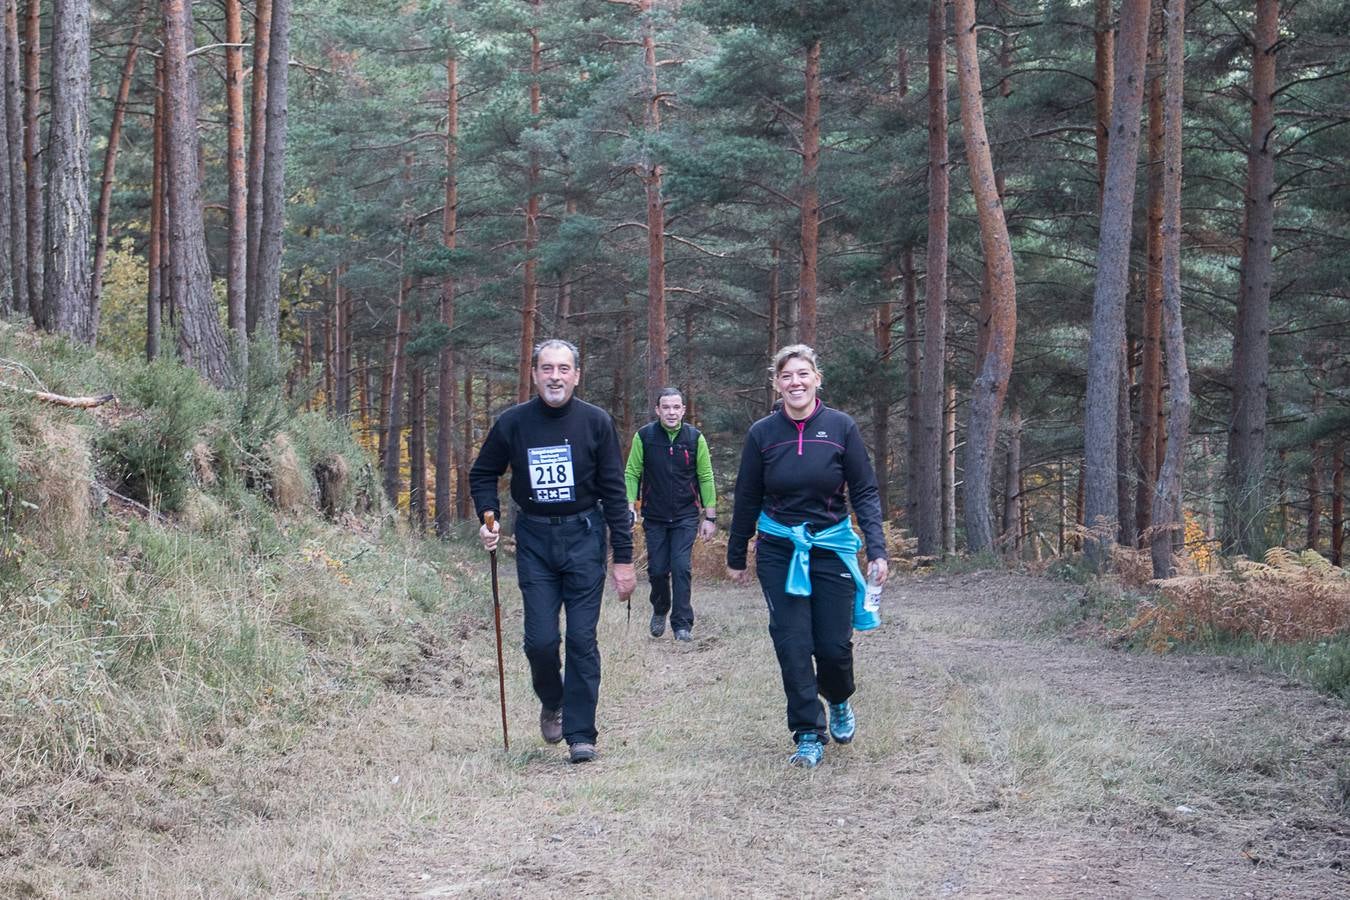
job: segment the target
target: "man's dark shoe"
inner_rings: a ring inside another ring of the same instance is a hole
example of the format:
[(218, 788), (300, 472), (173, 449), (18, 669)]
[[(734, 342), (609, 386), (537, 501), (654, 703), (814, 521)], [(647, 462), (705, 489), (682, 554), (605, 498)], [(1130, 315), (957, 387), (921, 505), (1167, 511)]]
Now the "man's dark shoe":
[(570, 744), (569, 753), (569, 761), (574, 764), (588, 762), (594, 760), (596, 756), (596, 750), (594, 744), (582, 742), (579, 742)]
[(674, 637), (676, 641), (687, 642), (692, 641), (692, 635), (690, 629), (685, 628), (675, 629)]
[(548, 744), (555, 744), (561, 742), (563, 735), (562, 710), (551, 710), (541, 707), (539, 719), (542, 737)]
[(665, 615), (659, 614), (654, 614), (650, 621), (650, 633), (652, 637), (660, 637), (664, 634), (666, 626), (666, 619)]

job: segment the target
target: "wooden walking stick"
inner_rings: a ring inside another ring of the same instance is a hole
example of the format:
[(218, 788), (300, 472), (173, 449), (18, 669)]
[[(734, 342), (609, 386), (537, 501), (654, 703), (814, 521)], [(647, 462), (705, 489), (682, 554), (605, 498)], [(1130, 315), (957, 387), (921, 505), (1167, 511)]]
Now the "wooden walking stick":
[[(497, 561), (496, 548), (490, 551), (492, 593), (493, 597), (496, 643), (497, 665), (499, 680), (499, 692), (502, 730), (504, 749), (509, 750), (509, 740), (507, 726), (504, 678), (503, 647)], [(484, 521), (490, 532), (494, 530), (495, 515), (491, 510), (484, 513)]]

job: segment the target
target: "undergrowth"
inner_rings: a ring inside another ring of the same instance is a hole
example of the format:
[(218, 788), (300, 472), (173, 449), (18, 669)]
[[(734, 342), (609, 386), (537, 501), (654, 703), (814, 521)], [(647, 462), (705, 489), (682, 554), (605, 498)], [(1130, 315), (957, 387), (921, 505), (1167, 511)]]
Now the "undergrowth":
[[(255, 371), (246, 390), (221, 394), (172, 359), (147, 364), (99, 355), (0, 324), (0, 359), (16, 362), (0, 373), (9, 383), (71, 394), (115, 393), (121, 402), (87, 411), (48, 407), (18, 392), (0, 391), (0, 791), (7, 795), (64, 778), (97, 778), (102, 771), (153, 762), (182, 748), (221, 746), (244, 734), (309, 722), (341, 705), (362, 703), (422, 661), (429, 647), (444, 642), (480, 579), (457, 564), (464, 547), (403, 535), (386, 520), (372, 466), (344, 423), (301, 410), (282, 392), (277, 369)], [(9, 826), (0, 816), (0, 846)]]

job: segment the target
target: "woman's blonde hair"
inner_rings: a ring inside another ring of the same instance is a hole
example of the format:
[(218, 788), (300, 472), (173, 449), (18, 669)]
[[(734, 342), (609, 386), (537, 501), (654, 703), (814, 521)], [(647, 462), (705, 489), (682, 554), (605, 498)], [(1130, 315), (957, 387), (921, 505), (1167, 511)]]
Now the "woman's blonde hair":
[(819, 366), (816, 353), (812, 347), (804, 344), (792, 344), (779, 349), (774, 355), (772, 364), (769, 369), (770, 382), (774, 382), (790, 359), (797, 358), (806, 361), (817, 375), (823, 378), (823, 373)]

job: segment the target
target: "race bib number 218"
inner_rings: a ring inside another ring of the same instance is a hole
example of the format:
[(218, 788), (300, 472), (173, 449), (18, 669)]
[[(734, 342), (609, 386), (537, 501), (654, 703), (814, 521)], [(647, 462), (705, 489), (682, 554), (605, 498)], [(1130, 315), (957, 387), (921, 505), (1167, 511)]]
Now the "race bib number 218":
[(568, 502), (575, 499), (575, 484), (573, 467), (572, 450), (570, 444), (548, 447), (527, 449), (531, 490), (535, 502), (544, 503)]

